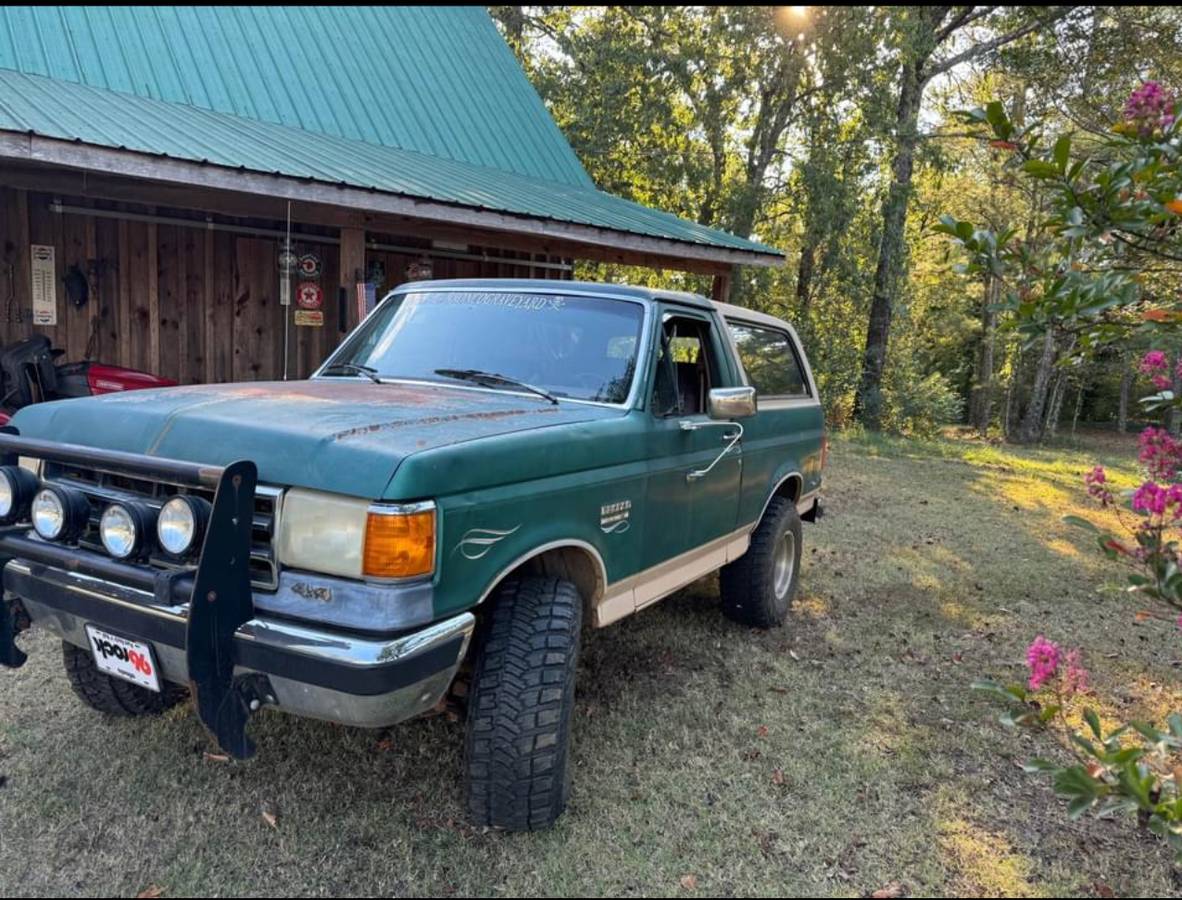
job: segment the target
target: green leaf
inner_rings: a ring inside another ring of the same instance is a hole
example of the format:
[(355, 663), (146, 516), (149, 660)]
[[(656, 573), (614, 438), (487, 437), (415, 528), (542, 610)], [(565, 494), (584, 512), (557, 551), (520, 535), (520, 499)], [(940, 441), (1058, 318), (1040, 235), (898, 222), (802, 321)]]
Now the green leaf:
[(1011, 702), (1015, 701), (1024, 702), (1027, 698), (1027, 692), (1022, 686), (1017, 684), (1005, 686), (991, 680), (982, 680), (971, 683), (971, 689), (993, 694)]
[(1024, 171), (1036, 178), (1045, 179), (1056, 178), (1060, 173), (1054, 164), (1043, 160), (1027, 160), (1023, 165)]
[(1096, 533), (1100, 532), (1097, 526), (1088, 520), (1078, 516), (1072, 515), (1062, 516), (1062, 521), (1066, 524)]
[(1048, 760), (1038, 757), (1033, 758), (1022, 766), (1023, 770), (1029, 773), (1056, 772), (1061, 770), (1062, 767)]
[(1044, 724), (1052, 720), (1061, 711), (1061, 706), (1056, 704), (1051, 704), (1042, 709), (1039, 715), (1039, 721)]
[(1130, 723), (1135, 730), (1151, 742), (1156, 744), (1161, 742), (1168, 736), (1148, 723), (1135, 721)]
[(1062, 174), (1066, 172), (1070, 154), (1071, 140), (1069, 136), (1065, 135), (1059, 138), (1054, 145), (1052, 154), (1059, 173)]
[(1002, 102), (994, 100), (987, 104), (984, 111), (984, 117), (998, 137), (1007, 141), (1013, 133), (1013, 126), (1008, 119)]
[(1102, 733), (1101, 724), (1097, 714), (1093, 709), (1089, 708), (1084, 711), (1083, 715), (1085, 720), (1089, 726), (1094, 736), (1098, 739), (1102, 739)]
[(1108, 792), (1107, 787), (1096, 780), (1081, 766), (1077, 765), (1059, 771), (1054, 780), (1054, 790), (1059, 796), (1072, 799), (1069, 812), (1073, 818), (1077, 817)]
[(1080, 734), (1076, 733), (1071, 736), (1071, 741), (1086, 752), (1089, 755), (1098, 759), (1102, 757), (1102, 753), (1095, 745)]
[(1080, 796), (1069, 803), (1068, 809), (1069, 818), (1073, 820), (1077, 819), (1081, 816), (1096, 802), (1095, 798), (1087, 796)]

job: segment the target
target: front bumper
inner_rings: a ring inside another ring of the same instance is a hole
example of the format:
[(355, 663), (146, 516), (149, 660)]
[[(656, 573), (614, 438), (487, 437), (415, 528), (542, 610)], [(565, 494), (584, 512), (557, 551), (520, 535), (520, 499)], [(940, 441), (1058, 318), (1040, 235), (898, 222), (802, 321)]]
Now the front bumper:
[[(276, 708), (295, 714), (361, 727), (380, 727), (394, 724), (430, 709), (445, 695), (465, 654), (476, 621), (471, 613), (464, 613), (408, 634), (386, 638), (328, 630), (259, 615), (240, 625), (234, 636), (234, 676), (264, 675)], [(69, 643), (89, 649), (84, 627), (88, 623), (153, 644), (164, 679), (182, 685), (190, 682), (185, 650), (188, 604), (160, 601), (153, 593), (91, 576), (17, 559), (3, 569), (4, 590), (20, 599), (33, 624), (45, 627)]]
[[(196, 565), (166, 570), (124, 563), (86, 548), (39, 540), (28, 533), (28, 524), (15, 524), (0, 530), (0, 565), (4, 566), (5, 597), (0, 598), (0, 666), (19, 667), (26, 659), (14, 641), (25, 616), (56, 631), (66, 640), (86, 647), (85, 626), (88, 622), (153, 644), (166, 680), (189, 684), (198, 718), (226, 753), (248, 759), (256, 749), (245, 729), (250, 716), (266, 702), (296, 712), (350, 724), (386, 725), (422, 711), (441, 698), (462, 659), (475, 621), (469, 613), (401, 637), (360, 636), (349, 629), (295, 624), (255, 606), (250, 568), (258, 467), (249, 459), (218, 466), (24, 437), (9, 425), (0, 427), (0, 464), (13, 466), (23, 457), (214, 493)], [(21, 610), (8, 597), (19, 598)]]

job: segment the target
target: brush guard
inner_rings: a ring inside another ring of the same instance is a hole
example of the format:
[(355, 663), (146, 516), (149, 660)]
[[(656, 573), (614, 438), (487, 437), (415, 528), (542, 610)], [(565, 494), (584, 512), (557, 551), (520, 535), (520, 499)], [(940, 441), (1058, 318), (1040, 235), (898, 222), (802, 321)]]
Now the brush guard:
[[(160, 571), (27, 536), (28, 524), (0, 529), (0, 569), (14, 558), (114, 581), (178, 603), (189, 602), (185, 649), (188, 674), (198, 717), (223, 751), (240, 760), (252, 757), (257, 749), (245, 729), (251, 714), (271, 698), (266, 678), (256, 674), (235, 676), (234, 633), (254, 615), (249, 566), (257, 466), (247, 459), (219, 467), (21, 437), (10, 425), (0, 432), (0, 464), (13, 465), (23, 456), (49, 462), (88, 466), (114, 473), (214, 490), (213, 506), (196, 569), (176, 572)], [(0, 601), (0, 666), (20, 667), (27, 658), (14, 641), (28, 623), (19, 599), (7, 597)]]

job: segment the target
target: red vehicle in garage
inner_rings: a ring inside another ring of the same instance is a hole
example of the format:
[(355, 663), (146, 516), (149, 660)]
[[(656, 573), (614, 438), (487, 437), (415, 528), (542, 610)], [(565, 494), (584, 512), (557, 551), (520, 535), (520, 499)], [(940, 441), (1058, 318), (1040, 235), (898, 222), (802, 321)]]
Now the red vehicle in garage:
[(16, 410), (39, 402), (148, 388), (174, 386), (175, 381), (141, 371), (90, 361), (59, 363), (63, 351), (54, 347), (45, 335), (35, 335), (0, 349), (0, 425), (5, 425)]

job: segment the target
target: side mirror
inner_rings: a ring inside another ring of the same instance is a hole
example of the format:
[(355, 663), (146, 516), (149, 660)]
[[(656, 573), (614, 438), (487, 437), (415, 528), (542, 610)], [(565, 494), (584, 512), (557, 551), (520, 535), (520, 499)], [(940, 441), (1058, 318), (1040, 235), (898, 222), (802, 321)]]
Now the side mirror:
[(743, 418), (755, 415), (757, 411), (756, 391), (754, 387), (745, 386), (741, 387), (715, 388), (710, 390), (708, 396), (708, 414), (711, 419), (720, 420), (726, 420)]

